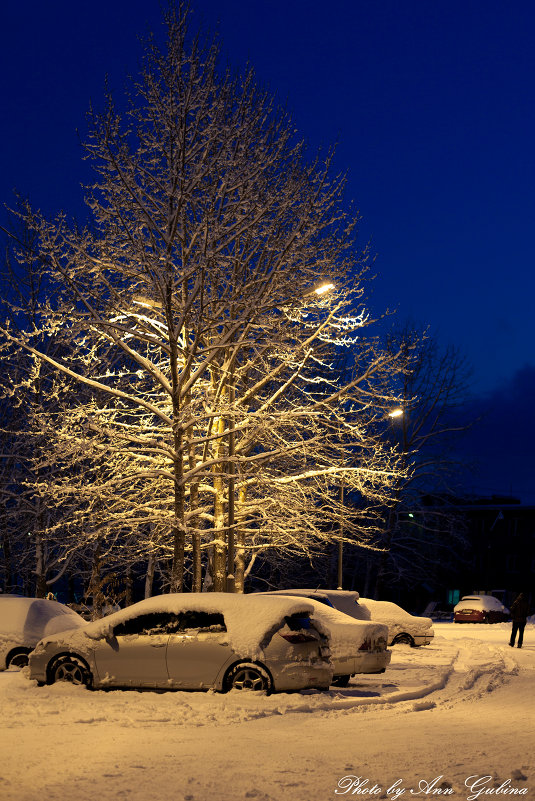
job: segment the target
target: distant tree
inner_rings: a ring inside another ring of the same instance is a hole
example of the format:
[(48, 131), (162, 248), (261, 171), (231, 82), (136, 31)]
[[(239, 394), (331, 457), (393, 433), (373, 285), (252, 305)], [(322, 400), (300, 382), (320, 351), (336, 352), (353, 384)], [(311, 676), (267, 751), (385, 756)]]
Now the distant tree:
[(455, 447), (458, 437), (474, 423), (463, 412), (468, 396), (470, 368), (460, 351), (452, 346), (441, 348), (436, 339), (409, 324), (389, 336), (388, 347), (394, 352), (402, 351), (402, 367), (399, 378), (402, 415), (391, 420), (391, 437), (399, 446), (403, 469), (396, 481), (392, 502), (385, 515), (384, 529), (376, 544), (383, 552), (368, 559), (365, 594), (381, 595), (385, 581), (407, 583), (417, 580), (432, 584), (435, 577), (453, 567), (464, 542), (464, 522), (455, 510), (454, 498), (459, 465)]

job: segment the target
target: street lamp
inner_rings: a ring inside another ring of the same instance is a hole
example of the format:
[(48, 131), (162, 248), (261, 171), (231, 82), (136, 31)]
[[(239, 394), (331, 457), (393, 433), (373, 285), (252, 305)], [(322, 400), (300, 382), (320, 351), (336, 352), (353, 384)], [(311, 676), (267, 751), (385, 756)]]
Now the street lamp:
[[(342, 510), (344, 502), (344, 486), (343, 475), (340, 480), (339, 493), (340, 513), (339, 524), (337, 577), (338, 590), (342, 590), (343, 578), (343, 545), (344, 531), (343, 514)], [(387, 415), (387, 417), (393, 420), (402, 417), (404, 414), (404, 409), (400, 407), (394, 407)], [(331, 287), (334, 285), (325, 285)], [(317, 289), (323, 289), (321, 287)]]
[(312, 291), (317, 295), (320, 296), (334, 289), (335, 287), (336, 286), (332, 283), (328, 282), (319, 286)]
[(337, 590), (343, 590), (343, 548), (344, 526), (343, 515), (344, 493), (344, 480), (342, 475), (340, 480), (339, 493), (340, 512), (339, 523), (338, 557), (338, 561)]

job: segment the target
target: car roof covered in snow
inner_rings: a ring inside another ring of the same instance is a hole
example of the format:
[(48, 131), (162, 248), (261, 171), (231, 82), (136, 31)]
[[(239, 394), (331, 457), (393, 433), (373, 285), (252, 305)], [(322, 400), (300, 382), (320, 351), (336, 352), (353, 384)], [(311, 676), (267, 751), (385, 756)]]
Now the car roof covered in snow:
[(430, 617), (418, 616), (413, 615), (393, 602), (385, 601), (379, 601), (361, 597), (359, 600), (359, 606), (367, 612), (371, 619), (383, 622), (388, 625), (390, 630), (394, 631), (397, 624), (405, 625), (406, 626), (410, 623), (412, 633), (422, 633), (432, 626), (433, 622)]
[(52, 600), (23, 597), (12, 595), (0, 595), (0, 636), (1, 640), (28, 645), (34, 645), (43, 637), (67, 630), (84, 627), (88, 624), (82, 617), (68, 607), (56, 601)]
[(454, 611), (459, 611), (465, 609), (474, 608), (486, 611), (500, 611), (505, 610), (504, 605), (496, 597), (488, 595), (477, 595), (473, 595), (463, 596), (458, 604), (454, 607)]
[(379, 601), (360, 597), (357, 591), (292, 589), (272, 591), (276, 594), (305, 596), (309, 598), (316, 596), (325, 598), (340, 612), (350, 616), (354, 619), (386, 625), (391, 632), (395, 632), (405, 628), (410, 620), (412, 633), (422, 633), (428, 630), (432, 625), (432, 621), (429, 617), (414, 616), (394, 603), (386, 601)]
[[(355, 591), (348, 591), (302, 588), (297, 589), (291, 588), (292, 589), (276, 590), (270, 591), (270, 594), (285, 595), (301, 596), (309, 598), (313, 600), (324, 598), (335, 608), (340, 611), (355, 617), (355, 610), (359, 597), (359, 593)], [(366, 619), (363, 615), (361, 619)]]

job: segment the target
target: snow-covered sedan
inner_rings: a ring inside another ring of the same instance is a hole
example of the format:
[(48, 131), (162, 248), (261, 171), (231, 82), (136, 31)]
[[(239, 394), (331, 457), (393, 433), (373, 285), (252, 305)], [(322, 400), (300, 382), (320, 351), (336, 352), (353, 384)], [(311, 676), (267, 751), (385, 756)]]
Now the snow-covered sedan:
[[(333, 684), (339, 686), (347, 686), (351, 676), (360, 673), (383, 673), (391, 660), (391, 652), (387, 650), (387, 642), (388, 630), (386, 626), (375, 621), (356, 620), (318, 599), (306, 596), (313, 605), (312, 622), (329, 637), (333, 670)], [(286, 596), (301, 597), (292, 590), (255, 593), (260, 596)], [(298, 593), (306, 591), (294, 591)]]
[(472, 622), (481, 623), (495, 623), (507, 621), (509, 617), (510, 612), (495, 596), (484, 595), (463, 596), (460, 601), (454, 608), (454, 623), (461, 623)]
[(431, 618), (412, 615), (394, 603), (359, 597), (359, 592), (353, 591), (310, 589), (291, 590), (276, 591), (286, 594), (292, 594), (316, 600), (358, 620), (385, 624), (388, 628), (388, 645), (403, 644), (408, 644), (413, 647), (418, 646), (428, 645), (434, 636)]
[(314, 605), (304, 599), (255, 597), (222, 593), (179, 593), (153, 597), (91, 623), (75, 632), (44, 638), (30, 655), (30, 677), (40, 684), (64, 681), (96, 688), (121, 687), (173, 689), (192, 689), (288, 691), (310, 688), (328, 689), (332, 679), (328, 640), (310, 620)]
[(12, 666), (21, 667), (28, 664), (28, 655), (37, 643), (45, 636), (68, 630), (78, 629), (86, 625), (86, 621), (68, 607), (56, 601), (8, 595), (0, 595), (0, 671)]
[(357, 607), (364, 611), (368, 619), (385, 623), (388, 627), (389, 634), (388, 645), (407, 644), (414, 648), (430, 644), (434, 636), (433, 621), (429, 617), (413, 615), (394, 603), (385, 601), (378, 601), (367, 598), (359, 597)]

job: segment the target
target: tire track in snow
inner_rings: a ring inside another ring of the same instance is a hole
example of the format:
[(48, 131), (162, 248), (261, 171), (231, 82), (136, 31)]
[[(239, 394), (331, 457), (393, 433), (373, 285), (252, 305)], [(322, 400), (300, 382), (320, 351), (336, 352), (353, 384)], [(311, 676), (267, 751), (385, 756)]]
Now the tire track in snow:
[[(70, 686), (35, 687), (21, 676), (4, 677), (10, 685), (2, 700), (12, 711), (7, 727), (17, 727), (30, 720), (36, 725), (47, 725), (50, 715), (62, 715), (66, 720), (83, 725), (96, 720), (103, 724), (117, 716), (121, 726), (136, 727), (151, 726), (163, 724), (204, 726), (219, 723), (228, 724), (294, 713), (318, 714), (323, 715), (335, 712), (372, 712), (375, 707), (387, 708), (400, 713), (450, 707), (460, 702), (474, 701), (498, 688), (518, 673), (519, 667), (514, 654), (502, 646), (496, 646), (473, 639), (464, 638), (454, 641), (443, 641), (435, 647), (412, 649), (408, 646), (397, 646), (390, 666), (383, 675), (356, 675), (347, 689), (333, 689), (328, 692), (313, 691), (265, 696), (234, 691), (225, 695), (176, 693), (160, 695), (149, 693), (93, 692)], [(26, 709), (21, 719), (20, 710), (21, 703)], [(128, 715), (123, 709), (128, 698)]]
[(498, 688), (518, 674), (519, 666), (517, 661), (505, 651), (505, 647), (482, 643), (475, 640), (466, 638), (457, 642), (458, 650), (453, 660), (446, 684), (440, 690), (433, 699), (434, 706), (450, 708), (459, 703), (474, 702)]

